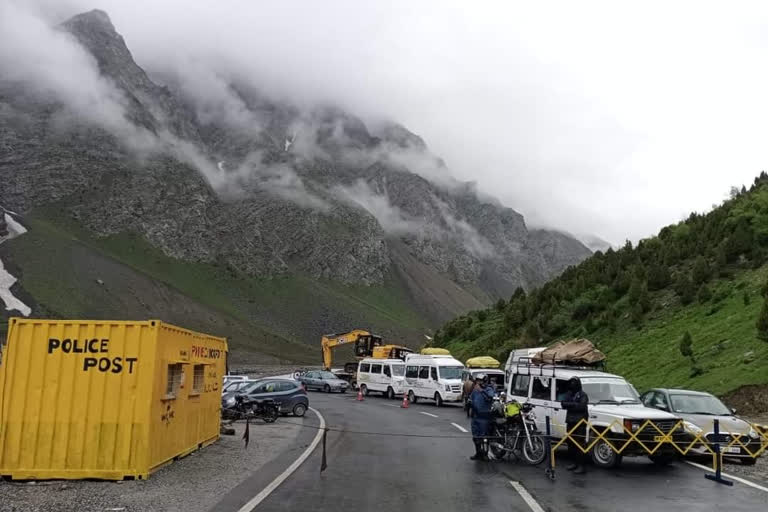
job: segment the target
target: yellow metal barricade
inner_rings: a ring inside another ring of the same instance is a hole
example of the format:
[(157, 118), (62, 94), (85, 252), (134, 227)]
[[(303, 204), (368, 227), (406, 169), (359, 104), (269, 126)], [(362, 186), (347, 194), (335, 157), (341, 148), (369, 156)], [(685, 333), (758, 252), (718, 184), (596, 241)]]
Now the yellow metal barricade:
[[(644, 455), (653, 456), (666, 446), (670, 446), (682, 456), (688, 455), (694, 448), (701, 448), (713, 457), (713, 471), (722, 463), (722, 457), (728, 455), (729, 448), (738, 447), (740, 456), (758, 457), (764, 454), (768, 448), (768, 428), (754, 424), (750, 426), (758, 434), (758, 438), (742, 433), (734, 433), (725, 428), (719, 431), (719, 435), (728, 440), (720, 443), (718, 438), (711, 441), (706, 438), (708, 434), (703, 430), (693, 431), (686, 426), (686, 422), (679, 420), (667, 431), (662, 430), (653, 420), (646, 420), (634, 432), (617, 419), (607, 425), (594, 425), (583, 418), (571, 428), (566, 430), (560, 439), (551, 446), (551, 465), (554, 469), (556, 450), (565, 443), (569, 442), (584, 454), (589, 454), (598, 442), (603, 441), (617, 454), (623, 454), (632, 443), (636, 447), (640, 447)], [(576, 434), (586, 426), (587, 437)], [(715, 447), (716, 443), (720, 445), (719, 459)], [(646, 437), (650, 435), (651, 439), (641, 439), (641, 433)], [(681, 439), (683, 434), (687, 435), (685, 439)]]

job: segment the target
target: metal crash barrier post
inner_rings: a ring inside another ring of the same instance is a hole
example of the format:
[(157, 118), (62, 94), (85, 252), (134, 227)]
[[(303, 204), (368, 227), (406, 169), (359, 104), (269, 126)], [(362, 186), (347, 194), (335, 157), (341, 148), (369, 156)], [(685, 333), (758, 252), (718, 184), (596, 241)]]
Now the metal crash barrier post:
[(706, 474), (705, 478), (724, 484), (728, 486), (733, 486), (733, 481), (727, 480), (723, 478), (721, 473), (722, 465), (722, 456), (720, 443), (721, 439), (720, 437), (719, 420), (714, 418), (714, 464), (715, 474)]
[(555, 480), (554, 455), (554, 450), (551, 445), (551, 424), (550, 417), (548, 414), (545, 419), (546, 421), (546, 431), (545, 448), (547, 452), (547, 466), (545, 470), (545, 474), (549, 477), (550, 480)]

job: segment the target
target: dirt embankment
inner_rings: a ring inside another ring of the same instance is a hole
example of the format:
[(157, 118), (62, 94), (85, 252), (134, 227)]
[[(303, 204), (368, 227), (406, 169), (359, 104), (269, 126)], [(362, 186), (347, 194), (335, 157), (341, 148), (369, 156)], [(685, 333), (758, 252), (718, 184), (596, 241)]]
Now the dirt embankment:
[(768, 385), (746, 385), (721, 397), (728, 406), (736, 409), (739, 415), (750, 416), (762, 415), (768, 413)]

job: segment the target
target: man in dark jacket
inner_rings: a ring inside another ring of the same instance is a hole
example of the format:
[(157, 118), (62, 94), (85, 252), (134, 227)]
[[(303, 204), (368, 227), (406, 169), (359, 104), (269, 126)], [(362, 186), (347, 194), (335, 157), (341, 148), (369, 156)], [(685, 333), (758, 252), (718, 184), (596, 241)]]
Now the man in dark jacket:
[[(587, 446), (586, 434), (587, 434), (588, 406), (589, 400), (587, 395), (582, 389), (581, 383), (578, 378), (574, 377), (569, 380), (568, 386), (568, 390), (561, 404), (563, 409), (567, 410), (566, 421), (566, 425), (567, 431), (572, 433), (568, 439), (569, 453), (574, 462), (566, 468), (578, 474), (585, 473), (584, 463), (586, 459), (586, 454), (581, 450)], [(584, 421), (576, 429), (572, 431), (583, 419)], [(581, 447), (577, 446), (577, 442)]]
[(470, 457), (473, 460), (487, 460), (487, 454), (485, 448), (485, 440), (488, 434), (491, 417), (491, 408), (495, 394), (495, 390), (493, 386), (488, 385), (488, 377), (484, 374), (479, 374), (475, 376), (475, 386), (470, 395), (470, 405), (473, 415), (471, 426), (473, 441), (475, 445), (476, 453)]

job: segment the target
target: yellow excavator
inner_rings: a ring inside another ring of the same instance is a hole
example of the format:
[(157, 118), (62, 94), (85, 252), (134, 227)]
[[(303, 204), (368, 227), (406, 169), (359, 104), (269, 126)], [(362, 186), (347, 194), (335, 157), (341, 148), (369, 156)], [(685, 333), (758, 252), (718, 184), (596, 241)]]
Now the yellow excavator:
[[(375, 335), (366, 330), (356, 329), (347, 332), (323, 335), (321, 342), (324, 370), (331, 371), (332, 363), (332, 352), (334, 348), (354, 343), (354, 357), (359, 360), (368, 357), (380, 359), (387, 359), (391, 358), (404, 359), (406, 355), (414, 351), (402, 345), (384, 345), (381, 336)], [(348, 381), (354, 385), (357, 371), (357, 361), (344, 364), (344, 370), (334, 372), (338, 377)]]

